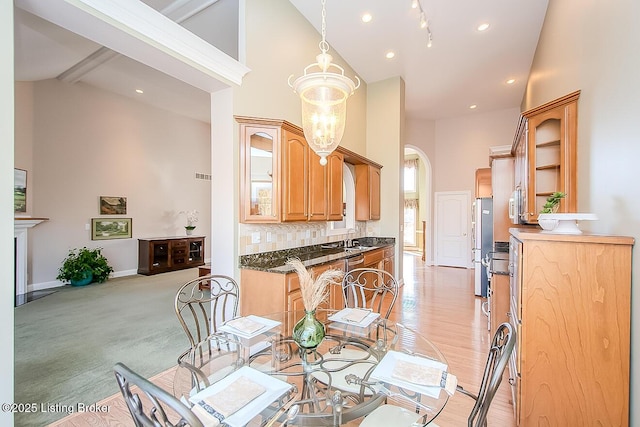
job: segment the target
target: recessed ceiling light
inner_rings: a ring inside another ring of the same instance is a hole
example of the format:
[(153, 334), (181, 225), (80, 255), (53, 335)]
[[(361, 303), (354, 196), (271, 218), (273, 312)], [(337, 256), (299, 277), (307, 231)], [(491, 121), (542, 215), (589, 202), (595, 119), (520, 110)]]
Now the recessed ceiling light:
[(418, 8), (419, 4), (419, 1), (417, 0), (412, 0), (411, 8), (412, 7), (414, 9)]
[(395, 53), (392, 51), (388, 51), (385, 56), (387, 59), (391, 59), (395, 57)]
[(372, 15), (368, 13), (365, 13), (361, 18), (364, 23), (369, 23), (372, 19)]
[(507, 80), (506, 83), (510, 85), (511, 84), (515, 83), (515, 79), (512, 78), (512, 79)]
[(471, 109), (476, 109), (477, 107), (477, 105), (475, 104), (471, 105), (468, 107)]
[(135, 91), (140, 94), (142, 94), (145, 92), (141, 89), (136, 89)]
[(490, 26), (488, 23), (482, 23), (484, 24), (480, 24), (477, 28), (478, 31), (483, 31), (487, 30)]

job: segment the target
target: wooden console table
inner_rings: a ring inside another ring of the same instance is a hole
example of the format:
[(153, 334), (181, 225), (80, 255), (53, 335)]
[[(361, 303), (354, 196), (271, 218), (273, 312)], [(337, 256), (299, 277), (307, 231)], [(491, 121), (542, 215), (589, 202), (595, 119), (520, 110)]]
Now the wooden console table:
[(177, 236), (175, 237), (154, 238), (146, 239), (139, 239), (139, 247), (138, 274), (149, 275), (161, 273), (204, 265), (205, 253), (204, 242), (205, 236), (195, 236), (181, 237)]

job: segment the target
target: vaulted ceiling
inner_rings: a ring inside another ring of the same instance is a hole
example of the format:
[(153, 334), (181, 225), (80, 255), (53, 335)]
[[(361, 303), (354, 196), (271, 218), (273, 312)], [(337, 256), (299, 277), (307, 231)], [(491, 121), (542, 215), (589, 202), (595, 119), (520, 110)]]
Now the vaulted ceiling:
[[(409, 118), (432, 120), (501, 109), (519, 107), (547, 6), (548, 0), (528, 0), (515, 2), (510, 0), (419, 0), (417, 9), (412, 8), (412, 0), (326, 0), (326, 35), (332, 51), (342, 56), (365, 82), (370, 83), (401, 75), (406, 85), (406, 111)], [(16, 7), (15, 20), (15, 79), (31, 81), (58, 77), (70, 81), (78, 81), (130, 97), (138, 96), (131, 92), (132, 87), (145, 86), (144, 102), (209, 122), (209, 94), (112, 51)], [(143, 0), (146, 4), (163, 13), (233, 57), (237, 58), (237, 0)], [(320, 31), (321, 22), (321, 0), (288, 0)], [(422, 10), (432, 36), (432, 46), (428, 47), (428, 31), (420, 26)], [(366, 12), (372, 16), (370, 22), (364, 23), (361, 18)], [(490, 28), (482, 32), (476, 28), (483, 23), (488, 23)], [(384, 56), (391, 50), (396, 55), (390, 60)], [(510, 79), (516, 80), (511, 84), (505, 82)]]

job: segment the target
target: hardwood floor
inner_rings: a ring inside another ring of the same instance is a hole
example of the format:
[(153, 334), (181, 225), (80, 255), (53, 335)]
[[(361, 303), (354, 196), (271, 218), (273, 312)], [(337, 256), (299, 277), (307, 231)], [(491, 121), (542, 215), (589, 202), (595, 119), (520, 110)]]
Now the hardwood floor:
[[(491, 338), (487, 328), (487, 318), (481, 313), (480, 306), (483, 300), (473, 295), (473, 270), (426, 266), (418, 255), (404, 254), (404, 283), (391, 316), (392, 319), (416, 330), (434, 342), (446, 357), (451, 371), (457, 376), (459, 385), (472, 392), (477, 392), (486, 360), (488, 345)], [(90, 412), (72, 414), (50, 425), (58, 427), (134, 426), (122, 397), (118, 394), (105, 399), (98, 404), (109, 406), (109, 413)], [(506, 375), (489, 411), (488, 426), (515, 427), (509, 384)], [(440, 427), (466, 426), (468, 415), (474, 403), (472, 399), (456, 392), (449, 400), (443, 412), (435, 419)], [(172, 391), (173, 368), (151, 379), (166, 390)]]

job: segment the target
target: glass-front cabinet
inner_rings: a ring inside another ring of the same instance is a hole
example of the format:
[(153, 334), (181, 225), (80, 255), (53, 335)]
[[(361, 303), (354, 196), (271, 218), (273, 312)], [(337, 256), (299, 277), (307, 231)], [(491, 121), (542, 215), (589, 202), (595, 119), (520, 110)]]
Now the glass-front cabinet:
[(246, 222), (276, 222), (279, 218), (279, 187), (278, 183), (279, 169), (278, 141), (280, 136), (280, 130), (274, 126), (252, 126), (248, 124), (241, 124), (241, 143), (240, 148), (241, 170), (243, 181), (241, 204), (241, 221)]
[(580, 91), (578, 91), (523, 113), (521, 119), (512, 152), (516, 159), (515, 183), (520, 199), (520, 223), (536, 224), (538, 215), (549, 196), (556, 192), (564, 192), (567, 196), (561, 201), (559, 212), (575, 212), (577, 207), (577, 103)]
[(273, 223), (289, 221), (304, 221), (308, 220), (309, 198), (309, 174), (308, 170), (310, 149), (304, 137), (302, 129), (288, 122), (281, 120), (235, 116), (240, 126), (240, 164), (241, 168), (240, 195), (240, 220), (244, 223)]

